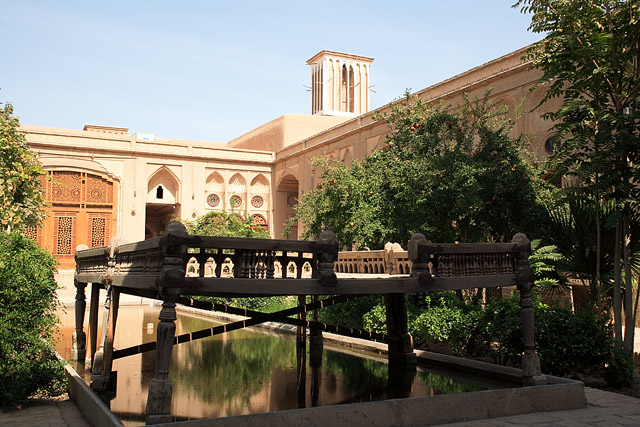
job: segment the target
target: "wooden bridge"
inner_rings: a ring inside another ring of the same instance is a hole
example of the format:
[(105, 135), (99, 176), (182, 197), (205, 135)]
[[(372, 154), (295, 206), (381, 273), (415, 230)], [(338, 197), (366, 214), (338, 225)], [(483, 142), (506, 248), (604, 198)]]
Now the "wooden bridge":
[[(410, 275), (381, 278), (338, 278), (334, 270), (338, 254), (338, 243), (334, 233), (326, 230), (314, 241), (231, 238), (189, 235), (181, 223), (173, 222), (164, 236), (130, 244), (119, 244), (117, 237), (106, 247), (83, 250), (76, 253), (76, 325), (72, 355), (83, 361), (87, 355), (86, 338), (83, 328), (86, 305), (85, 289), (88, 283), (92, 286), (89, 316), (90, 350), (93, 377), (92, 388), (99, 392), (106, 391), (114, 380), (112, 373), (112, 360), (156, 349), (156, 371), (150, 383), (146, 411), (148, 424), (170, 422), (172, 387), (169, 372), (172, 346), (178, 344), (270, 321), (293, 324), (301, 328), (310, 328), (311, 346), (321, 341), (322, 330), (387, 342), (390, 369), (415, 369), (416, 359), (407, 325), (407, 310), (404, 294), (517, 285), (520, 291), (525, 350), (522, 363), (524, 385), (545, 384), (534, 346), (534, 320), (530, 292), (533, 285), (533, 273), (529, 265), (530, 243), (523, 234), (516, 235), (511, 243), (483, 244), (430, 244), (422, 234), (415, 234), (409, 242), (408, 253), (412, 266)], [(156, 342), (115, 350), (113, 344), (121, 292), (162, 300)], [(387, 318), (387, 334), (377, 334), (318, 323), (317, 311), (324, 307), (369, 294), (384, 294)], [(176, 303), (246, 315), (248, 319), (175, 337)], [(298, 296), (299, 306), (270, 314), (230, 308), (224, 305), (192, 301), (192, 295), (235, 297)], [(101, 288), (107, 291), (100, 348), (97, 348), (98, 295)], [(314, 312), (313, 321), (306, 320), (307, 312)], [(307, 303), (306, 296), (312, 296), (312, 302)], [(310, 277), (303, 278), (305, 269)], [(232, 272), (224, 270), (232, 265)], [(296, 319), (287, 316), (298, 315)]]

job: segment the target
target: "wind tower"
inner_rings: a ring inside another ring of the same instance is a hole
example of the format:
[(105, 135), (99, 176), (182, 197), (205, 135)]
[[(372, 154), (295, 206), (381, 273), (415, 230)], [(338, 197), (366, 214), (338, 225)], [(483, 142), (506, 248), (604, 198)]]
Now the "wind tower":
[(322, 50), (306, 62), (311, 68), (312, 115), (355, 116), (363, 114), (369, 111), (369, 68), (374, 59), (367, 57), (326, 50)]

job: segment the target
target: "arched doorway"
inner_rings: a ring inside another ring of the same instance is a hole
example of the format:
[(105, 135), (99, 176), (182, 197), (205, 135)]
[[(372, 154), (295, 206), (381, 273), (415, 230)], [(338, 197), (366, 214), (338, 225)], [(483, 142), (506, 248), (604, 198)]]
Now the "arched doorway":
[(173, 217), (180, 218), (179, 189), (179, 181), (171, 171), (164, 166), (155, 172), (151, 177), (148, 182), (145, 215), (145, 239), (156, 237), (163, 234)]
[[(291, 173), (286, 173), (278, 184), (276, 198), (276, 212), (274, 224), (275, 238), (281, 238), (283, 232), (287, 223), (295, 214), (294, 207), (298, 204), (299, 190), (299, 183), (297, 178)], [(287, 238), (293, 240), (298, 239), (298, 227), (297, 222), (290, 230)]]

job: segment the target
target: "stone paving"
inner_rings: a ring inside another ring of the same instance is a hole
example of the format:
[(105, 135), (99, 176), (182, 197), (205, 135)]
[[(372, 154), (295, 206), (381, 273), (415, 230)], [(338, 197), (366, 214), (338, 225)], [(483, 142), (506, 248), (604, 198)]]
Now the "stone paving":
[(493, 427), (536, 426), (562, 426), (566, 427), (591, 426), (640, 426), (640, 399), (586, 387), (584, 391), (589, 405), (584, 409), (538, 413), (485, 420), (447, 424), (453, 427), (468, 427), (489, 426)]
[[(640, 399), (590, 388), (585, 388), (588, 405), (586, 409), (537, 413), (493, 419), (447, 424), (451, 427), (476, 427), (480, 426), (503, 427), (526, 426), (562, 426), (566, 427), (591, 426), (640, 426)], [(0, 413), (0, 426), (29, 427), (85, 427), (89, 426), (76, 406), (68, 399), (54, 401), (38, 400), (29, 402), (22, 410), (5, 413)]]
[(48, 400), (39, 399), (30, 401), (25, 404), (21, 410), (17, 410), (5, 413), (0, 411), (0, 426), (31, 427), (90, 427), (80, 411), (74, 403), (67, 398), (62, 399)]

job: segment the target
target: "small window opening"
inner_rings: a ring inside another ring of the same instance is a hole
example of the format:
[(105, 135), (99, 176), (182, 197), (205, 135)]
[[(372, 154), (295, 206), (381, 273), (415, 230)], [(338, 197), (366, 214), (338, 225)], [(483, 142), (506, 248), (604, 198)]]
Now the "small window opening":
[(163, 199), (163, 193), (164, 191), (162, 186), (160, 185), (159, 184), (156, 190), (156, 198), (159, 199)]
[(544, 147), (547, 154), (552, 155), (557, 151), (561, 144), (561, 142), (557, 136), (553, 136), (553, 137), (548, 138), (545, 143), (545, 147)]

